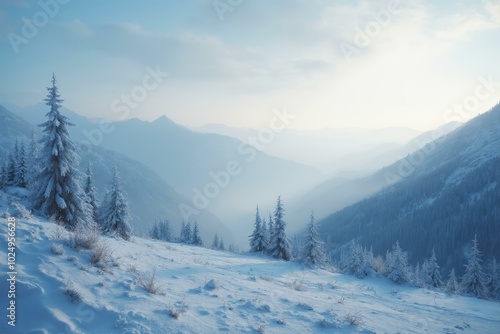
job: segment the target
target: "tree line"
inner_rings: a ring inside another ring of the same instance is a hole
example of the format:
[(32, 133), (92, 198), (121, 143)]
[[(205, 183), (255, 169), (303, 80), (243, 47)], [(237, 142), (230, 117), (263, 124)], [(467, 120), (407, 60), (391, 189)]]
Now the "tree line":
[(130, 240), (131, 230), (129, 222), (130, 217), (127, 199), (127, 195), (123, 189), (121, 179), (115, 166), (109, 189), (106, 193), (102, 202), (98, 203), (94, 186), (91, 166), (89, 165), (85, 176), (78, 169), (79, 157), (75, 143), (71, 140), (68, 128), (73, 125), (59, 110), (63, 102), (59, 94), (54, 75), (44, 102), (51, 109), (46, 113), (47, 121), (39, 125), (42, 129), (43, 136), (39, 141), (33, 133), (28, 155), (26, 153), (24, 143), (16, 142), (12, 150), (1, 166), (0, 181), (0, 187), (15, 186), (27, 188), (29, 192), (28, 199), (28, 208), (34, 212), (53, 221), (71, 231), (77, 231), (81, 233), (87, 233), (93, 230), (99, 230), (103, 233), (115, 235), (126, 240)]

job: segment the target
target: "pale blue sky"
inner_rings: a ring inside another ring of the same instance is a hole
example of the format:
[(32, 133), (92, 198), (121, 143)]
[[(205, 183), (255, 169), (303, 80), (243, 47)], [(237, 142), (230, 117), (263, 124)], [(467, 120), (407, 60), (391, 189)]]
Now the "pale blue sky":
[[(220, 18), (211, 0), (160, 1), (107, 0), (65, 1), (46, 25), (41, 24), (34, 36), (23, 36), (23, 17), (32, 20), (34, 16), (43, 20), (44, 14), (38, 0), (0, 0), (0, 102), (28, 105), (41, 102), (53, 71), (57, 75), (65, 106), (83, 115), (116, 119), (119, 115), (112, 112), (112, 104), (124, 94), (130, 94), (148, 73), (147, 67), (160, 69), (170, 74), (135, 107), (130, 109), (129, 116), (150, 120), (165, 115), (182, 124), (194, 126), (210, 123), (222, 123), (234, 126), (265, 127), (272, 116), (272, 109), (286, 107), (297, 116), (291, 128), (314, 129), (326, 127), (372, 127), (405, 126), (425, 130), (453, 119), (466, 120), (500, 101), (500, 85), (496, 86), (471, 109), (451, 118), (448, 110), (458, 103), (471, 102), (481, 77), (500, 83), (500, 1), (404, 1), (391, 13), (391, 1), (273, 0), (243, 0)], [(356, 38), (367, 26), (375, 29), (368, 46), (356, 44)], [(12, 42), (14, 35), (25, 38), (21, 44)], [(345, 49), (357, 52), (346, 57)], [(41, 0), (47, 4), (58, 0)], [(382, 18), (379, 13), (390, 13)]]

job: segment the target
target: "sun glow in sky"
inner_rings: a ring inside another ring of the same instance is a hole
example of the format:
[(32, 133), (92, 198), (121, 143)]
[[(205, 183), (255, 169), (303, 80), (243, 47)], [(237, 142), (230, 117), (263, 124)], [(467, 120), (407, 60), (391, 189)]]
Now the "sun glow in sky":
[[(66, 107), (89, 117), (118, 119), (123, 116), (112, 107), (125, 102), (127, 95), (132, 96), (131, 112), (127, 116), (150, 120), (166, 115), (178, 123), (191, 126), (214, 123), (245, 127), (265, 127), (273, 115), (273, 109), (285, 107), (297, 116), (289, 126), (300, 129), (351, 127), (375, 128), (401, 126), (425, 130), (453, 120), (465, 121), (500, 102), (500, 1), (426, 1), (224, 0), (150, 1), (0, 0), (0, 101), (24, 106), (42, 102), (52, 73), (56, 73)], [(154, 84), (148, 77), (153, 69), (169, 73)]]

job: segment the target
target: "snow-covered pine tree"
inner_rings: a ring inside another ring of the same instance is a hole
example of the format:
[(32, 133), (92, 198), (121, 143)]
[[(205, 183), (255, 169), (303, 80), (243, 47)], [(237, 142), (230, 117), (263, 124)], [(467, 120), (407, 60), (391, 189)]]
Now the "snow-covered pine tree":
[(217, 233), (215, 233), (211, 246), (211, 248), (216, 250), (217, 249), (219, 248), (220, 243), (219, 238)]
[(222, 238), (220, 238), (220, 240), (218, 248), (220, 250), (225, 251), (226, 247), (225, 249), (225, 245), (224, 242)]
[(40, 168), (38, 165), (39, 153), (38, 144), (38, 140), (35, 131), (32, 131), (27, 161), (28, 170), (26, 183), (28, 184), (28, 189), (32, 190), (36, 189), (37, 180), (36, 176), (40, 173)]
[(454, 268), (452, 268), (446, 285), (445, 288), (445, 292), (450, 293), (454, 293), (458, 292), (459, 288), (459, 285), (457, 281), (455, 272)]
[(301, 248), (299, 245), (300, 243), (296, 234), (294, 234), (294, 236), (291, 242), (291, 258), (294, 259), (299, 259), (301, 256)]
[(440, 267), (437, 262), (437, 259), (435, 254), (435, 250), (433, 248), (431, 256), (425, 263), (423, 267), (423, 274), (422, 272), (424, 283), (428, 286), (436, 287), (438, 288), (442, 287), (443, 283), (440, 271)]
[(265, 232), (263, 231), (261, 218), (259, 212), (258, 205), (256, 209), (256, 214), (253, 233), (249, 236), (250, 240), (250, 252), (263, 252), (267, 250), (267, 244), (265, 238)]
[(398, 240), (393, 248), (393, 250), (386, 260), (387, 270), (386, 268), (387, 277), (397, 284), (402, 284), (406, 282), (410, 281), (410, 272), (407, 259), (407, 255), (401, 248)]
[(460, 285), (460, 289), (462, 293), (469, 294), (476, 296), (480, 298), (487, 298), (487, 290), (485, 285), (486, 279), (482, 269), (481, 261), (481, 253), (478, 246), (477, 236), (475, 236), (470, 250), (467, 255), (467, 264), (465, 265), (466, 271), (462, 278)]
[(286, 223), (284, 220), (284, 209), (279, 195), (277, 202), (277, 204), (274, 216), (274, 232), (272, 237), (271, 246), (271, 254), (274, 258), (281, 259), (287, 261), (291, 260), (291, 246), (286, 234)]
[(263, 217), (261, 227), (263, 238), (263, 248), (262, 252), (268, 253), (267, 252), (267, 251), (269, 247), (269, 231), (267, 225), (266, 219), (264, 218)]
[(126, 198), (126, 194), (122, 187), (122, 182), (116, 167), (114, 169), (113, 178), (111, 186), (111, 190), (107, 193), (99, 211), (99, 223), (101, 230), (105, 233), (118, 235), (117, 236), (129, 241), (131, 234), (131, 229), (129, 222), (130, 217), (127, 199)]
[(161, 240), (161, 234), (159, 224), (160, 223), (156, 222), (155, 223), (150, 230), (149, 233), (150, 238), (156, 240)]
[(324, 243), (320, 239), (314, 220), (314, 215), (315, 214), (311, 213), (310, 221), (307, 228), (307, 233), (302, 251), (302, 262), (306, 265), (313, 267), (324, 267), (326, 264), (326, 257), (324, 251)]
[(348, 249), (344, 254), (342, 261), (342, 271), (347, 274), (353, 275), (359, 278), (363, 278), (367, 276), (370, 272), (365, 272), (365, 259), (363, 250), (362, 246), (358, 244), (353, 240), (350, 241)]
[[(8, 165), (7, 166), (7, 185), (13, 185), (14, 183), (16, 172), (16, 160), (13, 152), (9, 152), (7, 160)], [(17, 143), (16, 141), (16, 145), (17, 147)]]
[(44, 102), (51, 108), (47, 114), (48, 120), (42, 124), (44, 135), (40, 142), (42, 146), (37, 164), (41, 169), (36, 176), (36, 183), (31, 195), (31, 208), (39, 214), (53, 219), (63, 225), (70, 230), (78, 228), (93, 227), (95, 223), (92, 219), (90, 209), (85, 199), (85, 195), (80, 185), (81, 177), (77, 168), (79, 161), (79, 157), (76, 151), (76, 146), (70, 138), (68, 127), (72, 125), (67, 118), (58, 111), (62, 104), (56, 83), (55, 75), (52, 79), (52, 86), (47, 88), (49, 92)]
[(96, 196), (96, 192), (95, 188), (93, 184), (93, 174), (92, 172), (91, 165), (89, 162), (85, 176), (84, 191), (86, 195), (86, 200), (91, 209), (92, 214), (92, 218), (97, 222), (99, 213), (99, 208), (97, 202)]
[(192, 244), (198, 246), (203, 246), (203, 242), (201, 237), (197, 222), (195, 221), (194, 223), (192, 239)]
[(3, 161), (0, 167), (0, 188), (5, 188), (8, 184), (8, 161)]
[(160, 236), (160, 239), (167, 242), (171, 242), (172, 240), (172, 233), (169, 221), (167, 220), (165, 220), (159, 223)]
[(183, 222), (181, 229), (180, 242), (183, 243), (190, 244), (192, 241), (192, 236), (191, 223), (189, 220), (187, 223)]
[(26, 188), (27, 186), (27, 181), (26, 183), (27, 175), (27, 168), (25, 148), (24, 143), (17, 144), (17, 142), (16, 141), (16, 146), (18, 146), (17, 152), (16, 163), (15, 173), (14, 180), (13, 182), (15, 186)]
[(270, 255), (271, 255), (272, 245), (273, 237), (274, 239), (275, 229), (273, 219), (270, 212), (269, 213), (269, 218), (268, 231), (267, 235), (268, 239), (267, 253)]
[(490, 296), (495, 299), (500, 299), (500, 267), (499, 267), (495, 257), (490, 261), (488, 265), (488, 269), (487, 284), (486, 285)]

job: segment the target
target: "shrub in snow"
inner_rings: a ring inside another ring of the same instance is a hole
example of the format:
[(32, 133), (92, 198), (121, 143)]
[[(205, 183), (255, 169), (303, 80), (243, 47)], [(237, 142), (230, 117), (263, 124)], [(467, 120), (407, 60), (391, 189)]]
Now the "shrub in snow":
[(63, 255), (64, 253), (64, 249), (62, 244), (52, 244), (51, 248), (51, 252), (54, 254), (59, 255)]
[(289, 284), (289, 287), (297, 291), (306, 291), (306, 287), (303, 283), (303, 281), (294, 280), (293, 282)]
[(98, 230), (94, 229), (86, 229), (79, 227), (72, 233), (68, 243), (71, 248), (75, 249), (79, 249), (81, 248), (89, 250), (95, 248), (99, 240), (100, 235)]
[(162, 287), (157, 280), (156, 275), (156, 269), (155, 267), (149, 275), (142, 275), (137, 278), (138, 282), (138, 283), (143, 289), (152, 294), (159, 294), (163, 293), (163, 289)]
[(12, 212), (12, 216), (25, 220), (31, 219), (32, 218), (31, 211), (29, 210), (21, 204), (17, 202), (11, 202), (10, 204)]
[(169, 304), (168, 308), (168, 312), (169, 316), (175, 319), (178, 319), (182, 313), (185, 313), (188, 307), (186, 306), (185, 298), (180, 302), (176, 302), (175, 305), (171, 305)]
[(69, 296), (72, 303), (73, 302), (79, 302), (83, 300), (82, 295), (79, 289), (78, 289), (73, 285), (72, 281), (68, 280), (66, 285), (63, 289), (63, 293)]
[(98, 242), (92, 249), (91, 262), (92, 265), (102, 268), (112, 261), (112, 251), (108, 245), (102, 242)]
[(358, 316), (351, 313), (347, 313), (343, 318), (344, 321), (351, 325), (358, 326), (362, 325), (363, 323), (362, 319)]

